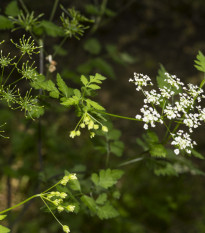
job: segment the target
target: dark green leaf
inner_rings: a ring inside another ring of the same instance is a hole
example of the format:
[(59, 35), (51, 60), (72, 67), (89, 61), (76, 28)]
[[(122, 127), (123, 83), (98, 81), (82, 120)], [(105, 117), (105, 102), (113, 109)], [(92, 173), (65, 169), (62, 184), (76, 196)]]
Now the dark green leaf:
[(2, 30), (9, 29), (13, 28), (13, 25), (11, 21), (6, 17), (2, 15), (0, 15), (0, 29)]
[(103, 194), (100, 194), (96, 200), (96, 203), (100, 205), (103, 205), (107, 200), (107, 194), (105, 193), (101, 193)]
[(57, 74), (57, 83), (59, 90), (66, 96), (64, 97), (68, 97), (72, 95), (72, 89), (67, 87), (67, 86), (63, 79), (61, 78), (60, 74)]
[(7, 6), (5, 10), (5, 14), (9, 16), (13, 16), (14, 17), (18, 15), (20, 11), (18, 7), (17, 1), (14, 1), (10, 2)]
[(113, 141), (115, 142), (111, 142), (110, 145), (110, 151), (117, 156), (122, 156), (124, 148), (124, 143), (120, 141)]
[(107, 219), (117, 217), (119, 214), (115, 208), (108, 203), (104, 206), (100, 207), (97, 208), (97, 214), (101, 220), (103, 219)]
[(98, 40), (94, 38), (91, 38), (87, 40), (84, 44), (84, 49), (89, 52), (89, 53), (94, 54), (96, 55), (100, 53), (101, 49), (101, 46)]
[(40, 26), (44, 28), (45, 31), (48, 36), (56, 37), (59, 36), (63, 36), (64, 34), (63, 30), (60, 27), (53, 23), (49, 21), (45, 20), (43, 20), (42, 22), (41, 20)]
[(81, 197), (81, 201), (93, 212), (96, 213), (96, 204), (94, 199), (86, 195), (84, 195)]
[(117, 183), (118, 179), (120, 179), (124, 172), (121, 170), (113, 169), (115, 170), (108, 169), (106, 170), (101, 170), (99, 174), (99, 176), (96, 174), (92, 174), (92, 176), (91, 178), (94, 184), (102, 187), (106, 189), (113, 186), (113, 185)]

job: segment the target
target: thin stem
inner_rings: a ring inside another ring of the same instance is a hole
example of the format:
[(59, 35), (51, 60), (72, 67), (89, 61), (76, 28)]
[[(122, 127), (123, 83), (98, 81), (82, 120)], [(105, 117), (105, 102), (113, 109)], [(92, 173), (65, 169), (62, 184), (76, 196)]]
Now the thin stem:
[(119, 115), (109, 113), (105, 112), (98, 111), (102, 114), (103, 114), (118, 118), (130, 120), (139, 121), (143, 121), (135, 118), (133, 118), (127, 117)]
[(1, 76), (1, 80), (0, 84), (2, 84), (4, 71), (4, 67), (3, 66)]
[(61, 182), (61, 180), (54, 185), (43, 192), (42, 193), (42, 194), (46, 193), (50, 190), (54, 188), (56, 186)]
[(22, 205), (32, 199), (39, 196), (39, 194), (35, 194), (37, 195), (34, 195), (21, 202), (16, 205), (9, 208), (5, 210), (0, 212), (0, 214), (6, 213), (7, 212), (17, 207)]
[(64, 38), (56, 49), (55, 52), (54, 52), (52, 57), (54, 58), (56, 55), (58, 51), (63, 45), (66, 41), (68, 37), (67, 36), (65, 37)]
[(13, 72), (14, 70), (17, 66), (21, 59), (22, 59), (23, 55), (21, 55), (21, 56), (17, 62), (14, 66), (10, 73), (7, 77), (5, 81), (4, 82), (4, 86), (5, 84), (6, 83)]
[(24, 78), (25, 77), (22, 77), (12, 83), (8, 85), (10, 86), (16, 83)]
[(55, 0), (52, 10), (49, 20), (50, 21), (52, 21), (56, 11), (58, 4), (59, 0)]
[(27, 14), (29, 14), (29, 12), (26, 6), (23, 1), (24, 0), (19, 0), (20, 3), (22, 7)]
[(40, 196), (40, 197), (44, 203), (47, 207), (48, 209), (56, 220), (62, 227), (63, 225), (62, 224), (57, 218), (50, 208), (47, 204), (45, 200), (44, 201), (44, 197)]

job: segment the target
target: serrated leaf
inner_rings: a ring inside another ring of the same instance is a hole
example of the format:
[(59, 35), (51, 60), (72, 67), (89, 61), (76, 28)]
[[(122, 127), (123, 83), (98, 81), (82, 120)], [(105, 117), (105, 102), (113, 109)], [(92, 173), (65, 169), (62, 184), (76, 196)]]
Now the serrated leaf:
[(98, 110), (103, 110), (101, 111), (105, 110), (103, 107), (96, 102), (89, 99), (86, 99), (86, 102), (92, 106), (94, 108)]
[(64, 34), (63, 30), (62, 29), (62, 28), (51, 22), (46, 20), (43, 20), (41, 21), (39, 26), (43, 27), (47, 35), (50, 36), (54, 37), (63, 36)]
[(10, 228), (9, 230), (8, 228), (1, 225), (0, 226), (0, 233), (6, 233), (10, 232)]
[(166, 176), (166, 175), (171, 176), (177, 176), (178, 174), (172, 164), (168, 163), (166, 163), (166, 166), (161, 168), (155, 169), (154, 172), (155, 174), (159, 176), (159, 175)]
[(20, 9), (18, 7), (17, 1), (13, 1), (11, 2), (7, 5), (7, 6), (5, 10), (5, 14), (9, 16), (13, 16), (14, 17), (18, 15), (20, 11)]
[(101, 193), (103, 194), (100, 194), (96, 200), (96, 203), (100, 205), (103, 205), (107, 200), (107, 194), (105, 193)]
[(65, 96), (66, 97), (70, 97), (72, 94), (72, 90), (73, 89), (69, 88), (68, 87), (64, 81), (61, 77), (60, 74), (57, 74), (57, 85), (59, 89)]
[(153, 144), (150, 149), (150, 152), (151, 156), (156, 157), (166, 157), (167, 152), (166, 151), (165, 147), (161, 144)]
[(205, 57), (201, 51), (199, 51), (197, 57), (196, 56), (197, 60), (195, 60), (195, 64), (197, 65), (194, 65), (196, 69), (200, 71), (205, 72)]
[(68, 98), (62, 102), (60, 103), (65, 106), (77, 105), (79, 103), (79, 99), (76, 99), (72, 97), (70, 98)]
[(0, 220), (1, 220), (5, 219), (7, 215), (0, 215)]
[(96, 174), (92, 174), (92, 176), (91, 178), (94, 184), (102, 187), (106, 189), (113, 186), (113, 185), (117, 183), (118, 179), (120, 179), (124, 172), (121, 170), (113, 169), (115, 170), (108, 169), (106, 170), (101, 170), (99, 174), (99, 176)]
[(113, 141), (115, 142), (111, 142), (110, 145), (110, 151), (114, 154), (119, 157), (122, 156), (124, 148), (124, 143), (120, 141)]
[(88, 82), (87, 78), (83, 75), (81, 75), (81, 79), (80, 77), (82, 84), (83, 82), (84, 86), (86, 86)]
[(97, 210), (97, 214), (98, 216), (101, 220), (103, 219), (107, 219), (117, 217), (119, 214), (115, 208), (108, 203), (104, 206), (100, 207), (98, 206)]
[(94, 199), (86, 195), (83, 195), (81, 198), (81, 200), (92, 212), (96, 213), (96, 207), (97, 207)]
[(74, 89), (73, 92), (76, 97), (80, 98), (81, 97), (81, 93), (78, 89)]
[(95, 84), (91, 84), (87, 86), (90, 87), (88, 88), (95, 90), (102, 88), (101, 87)]
[(100, 53), (101, 49), (101, 45), (98, 40), (94, 38), (91, 38), (89, 39), (85, 42), (83, 47), (84, 47), (85, 50), (92, 54), (96, 55)]
[(13, 25), (11, 21), (6, 17), (2, 15), (0, 15), (0, 30), (10, 29), (13, 28)]

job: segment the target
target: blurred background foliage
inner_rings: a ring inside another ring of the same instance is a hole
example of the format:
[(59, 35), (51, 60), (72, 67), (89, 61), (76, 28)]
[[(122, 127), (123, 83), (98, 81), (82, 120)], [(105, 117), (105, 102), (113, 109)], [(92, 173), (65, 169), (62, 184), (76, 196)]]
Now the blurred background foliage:
[[(123, 178), (117, 183), (118, 191), (113, 192), (113, 204), (119, 212), (120, 216), (108, 220), (104, 220), (81, 213), (61, 216), (61, 221), (68, 222), (73, 233), (87, 232), (118, 233), (124, 232), (133, 233), (205, 233), (204, 166), (203, 160), (196, 158), (182, 158), (181, 166), (171, 166), (180, 158), (174, 158), (172, 152), (164, 170), (163, 159), (149, 156), (142, 157), (144, 142), (149, 143), (149, 135), (142, 137), (143, 131), (140, 123), (119, 119), (113, 119), (113, 127), (108, 138), (100, 135), (91, 140), (86, 132), (74, 140), (69, 137), (69, 131), (73, 129), (76, 121), (75, 113), (57, 104), (54, 100), (42, 97), (42, 102), (46, 109), (45, 113), (40, 119), (41, 130), (39, 132), (39, 120), (24, 119), (22, 112), (8, 110), (1, 102), (0, 111), (0, 122), (8, 122), (4, 128), (10, 139), (1, 139), (0, 154), (0, 172), (1, 178), (0, 191), (0, 208), (3, 209), (15, 204), (52, 184), (54, 180), (62, 176), (65, 169), (79, 174), (82, 183), (85, 187), (90, 185), (88, 179), (93, 172), (110, 167), (114, 169), (119, 167), (125, 172)], [(54, 54), (53, 58), (56, 70), (49, 72), (49, 62), (44, 58), (44, 74), (52, 80), (59, 72), (69, 87), (79, 88), (81, 75), (93, 74), (97, 72), (107, 77), (96, 99), (111, 113), (133, 117), (141, 106), (141, 97), (128, 82), (129, 78), (133, 76), (133, 72), (145, 73), (153, 77), (157, 77), (157, 71), (162, 63), (170, 74), (175, 74), (185, 82), (199, 83), (201, 76), (193, 66), (193, 62), (199, 49), (204, 53), (205, 47), (205, 2), (201, 0), (174, 0), (170, 1), (148, 0), (140, 1), (134, 0), (102, 1), (98, 0), (70, 1), (63, 0), (55, 1), (26, 0), (12, 1), (0, 1), (0, 41), (5, 40), (1, 48), (5, 53), (17, 53), (8, 43), (11, 38), (16, 42), (23, 34), (30, 35), (31, 30), (36, 39), (43, 39), (45, 48), (44, 57)], [(36, 200), (9, 214), (8, 223), (14, 233), (52, 233), (61, 232), (58, 225), (51, 216), (39, 209), (42, 205), (41, 201)], [(78, 10), (89, 19), (94, 20), (85, 22), (85, 27), (89, 26), (82, 37), (78, 40), (73, 37), (67, 39), (60, 48), (63, 38), (63, 30), (59, 27), (61, 12), (73, 7)], [(26, 27), (24, 18), (15, 25), (20, 30), (14, 30), (14, 25), (10, 22), (25, 8), (36, 17), (43, 13), (38, 24), (33, 23), (32, 28)], [(205, 151), (203, 127), (195, 135), (195, 139), (198, 143), (197, 149), (203, 155)], [(58, 5), (55, 14), (51, 14), (53, 6), (57, 2), (63, 6)], [(35, 55), (36, 65), (40, 70), (39, 57)], [(23, 91), (26, 85), (23, 81), (19, 86)], [(110, 148), (110, 154), (107, 150), (108, 144)]]

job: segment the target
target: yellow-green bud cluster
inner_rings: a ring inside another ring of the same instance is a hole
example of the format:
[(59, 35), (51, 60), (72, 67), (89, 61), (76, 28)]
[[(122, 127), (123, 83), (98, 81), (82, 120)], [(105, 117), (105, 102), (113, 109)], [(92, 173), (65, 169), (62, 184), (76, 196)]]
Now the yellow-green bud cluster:
[(72, 174), (71, 174), (64, 176), (62, 180), (61, 179), (60, 183), (65, 186), (70, 180), (76, 180), (77, 178), (76, 174), (74, 173)]
[(67, 225), (63, 225), (63, 231), (67, 233), (71, 232), (70, 231), (69, 227)]
[[(108, 133), (108, 129), (107, 127), (103, 125), (92, 116), (90, 114), (86, 113), (82, 116), (82, 117), (74, 130), (70, 132), (70, 137), (73, 138), (81, 135), (80, 128), (86, 128), (87, 125), (88, 130), (98, 130), (100, 127), (101, 125), (101, 130), (106, 133), (107, 131)], [(90, 132), (90, 138), (93, 138), (95, 136), (95, 132), (91, 131)]]

